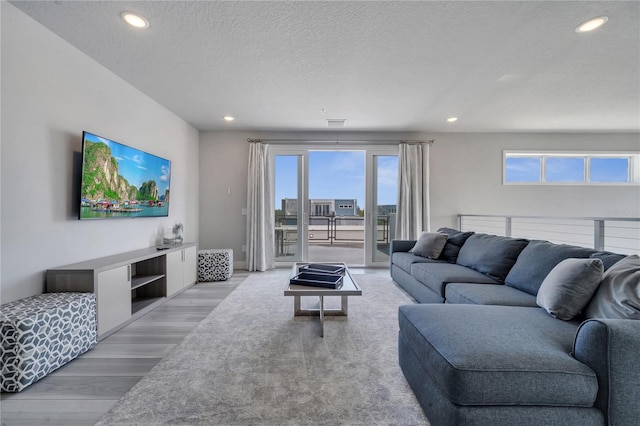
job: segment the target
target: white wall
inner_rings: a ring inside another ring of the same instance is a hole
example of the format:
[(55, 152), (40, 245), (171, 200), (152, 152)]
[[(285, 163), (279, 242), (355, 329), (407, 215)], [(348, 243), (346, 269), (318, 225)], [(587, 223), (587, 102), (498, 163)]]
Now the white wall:
[[(46, 269), (84, 260), (155, 245), (164, 230), (181, 220), (185, 227), (185, 241), (198, 241), (198, 154), (199, 136), (198, 131), (8, 3), (2, 1), (1, 42), (2, 65), (1, 242), (1, 297), (3, 303), (43, 292)], [(91, 221), (79, 221), (74, 207), (77, 181), (75, 174), (80, 156), (82, 130), (87, 130), (171, 160), (172, 170), (170, 216), (166, 218), (149, 218)]]
[(452, 134), (429, 135), (436, 141), (431, 150), (431, 174), (432, 228), (457, 225), (456, 214), (537, 215), (575, 217), (609, 217), (613, 216), (640, 217), (640, 186), (621, 187), (615, 186), (528, 186), (502, 185), (502, 150), (549, 150), (640, 151), (640, 134)]
[(199, 226), (200, 232), (199, 242), (202, 249), (232, 248), (234, 252), (234, 261), (236, 268), (243, 267), (244, 254), (241, 250), (246, 238), (246, 216), (242, 216), (242, 209), (246, 207), (247, 193), (247, 164), (249, 149), (246, 133), (220, 132), (200, 132), (200, 159), (199, 168), (200, 172), (199, 213), (200, 222)]
[[(343, 134), (336, 137), (345, 140), (352, 139), (436, 139), (431, 148), (431, 172), (432, 230), (444, 226), (457, 227), (457, 214), (490, 214), (601, 217), (611, 216), (612, 212), (623, 216), (640, 217), (640, 187), (584, 186), (502, 186), (502, 153), (503, 149), (522, 150), (629, 150), (640, 151), (640, 134), (462, 134), (458, 133), (436, 134)], [(240, 211), (246, 204), (248, 138), (299, 139), (333, 139), (332, 133), (284, 133), (202, 132), (200, 140), (200, 243), (202, 248), (233, 248), (236, 267), (243, 264), (246, 255), (240, 251), (246, 237), (245, 220)], [(231, 188), (231, 196), (227, 196), (227, 188)]]

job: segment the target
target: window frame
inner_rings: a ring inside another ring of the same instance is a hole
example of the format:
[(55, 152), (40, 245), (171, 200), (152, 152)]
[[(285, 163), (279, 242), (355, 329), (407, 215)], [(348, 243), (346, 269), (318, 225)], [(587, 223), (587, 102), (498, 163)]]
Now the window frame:
[[(640, 185), (640, 152), (624, 151), (561, 151), (503, 150), (502, 169), (502, 185), (532, 185), (537, 186), (541, 185), (564, 186), (636, 186)], [(577, 182), (550, 182), (546, 181), (546, 163), (548, 158), (580, 158), (584, 159), (584, 180)], [(621, 158), (628, 159), (628, 182), (594, 182), (590, 180), (591, 172), (591, 160), (595, 158)], [(507, 158), (512, 158), (514, 157), (524, 157), (540, 159), (540, 180), (535, 182), (507, 182)]]

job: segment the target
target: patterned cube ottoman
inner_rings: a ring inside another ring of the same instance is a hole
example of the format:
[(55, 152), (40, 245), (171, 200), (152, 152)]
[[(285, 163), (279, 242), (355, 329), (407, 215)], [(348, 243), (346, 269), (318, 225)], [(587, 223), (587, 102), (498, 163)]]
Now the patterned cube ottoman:
[(198, 281), (219, 281), (226, 280), (232, 276), (233, 272), (233, 249), (210, 249), (206, 250), (198, 250)]
[(81, 293), (66, 292), (62, 293), (47, 293), (18, 300), (0, 306), (0, 329), (1, 337), (0, 358), (2, 362), (2, 369), (0, 377), (0, 390), (6, 392), (18, 392), (95, 346), (97, 342), (96, 297), (94, 293)]

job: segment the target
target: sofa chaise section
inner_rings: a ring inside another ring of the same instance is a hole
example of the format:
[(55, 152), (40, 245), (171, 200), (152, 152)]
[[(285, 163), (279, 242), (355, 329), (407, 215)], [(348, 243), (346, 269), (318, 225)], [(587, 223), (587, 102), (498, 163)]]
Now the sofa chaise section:
[(591, 368), (571, 356), (571, 343), (580, 323), (558, 321), (539, 308), (496, 306), (426, 304), (401, 306), (399, 310), (399, 361), (404, 374), (433, 425), (458, 424), (491, 424), (548, 425), (604, 425), (603, 413), (594, 406), (598, 390), (598, 379)]

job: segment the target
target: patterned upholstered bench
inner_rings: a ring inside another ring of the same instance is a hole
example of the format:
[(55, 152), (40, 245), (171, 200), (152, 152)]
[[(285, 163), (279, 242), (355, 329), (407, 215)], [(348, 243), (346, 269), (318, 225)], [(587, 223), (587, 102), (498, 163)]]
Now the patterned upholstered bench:
[(47, 293), (18, 300), (0, 306), (0, 358), (2, 362), (2, 369), (0, 377), (0, 390), (6, 392), (18, 392), (97, 345), (96, 296), (92, 293), (66, 293)]
[(233, 249), (210, 249), (206, 250), (198, 250), (198, 281), (221, 281), (226, 280), (232, 276), (233, 272)]

